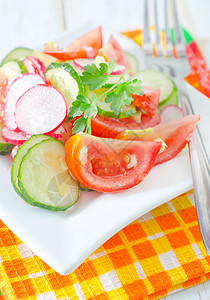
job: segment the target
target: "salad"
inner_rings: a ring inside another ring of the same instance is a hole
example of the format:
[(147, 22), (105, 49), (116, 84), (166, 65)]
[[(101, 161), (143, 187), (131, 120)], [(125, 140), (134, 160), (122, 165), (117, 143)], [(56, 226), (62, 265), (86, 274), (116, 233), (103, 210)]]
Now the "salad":
[(150, 69), (139, 71), (137, 58), (124, 51), (112, 35), (107, 43), (103, 45), (102, 30), (99, 26), (70, 43), (66, 48), (62, 49), (52, 42), (45, 45), (43, 51), (36, 51), (25, 48), (17, 48), (12, 51), (3, 59), (0, 70), (0, 128), (1, 132), (0, 147), (0, 155), (11, 153), (12, 162), (11, 173), (11, 180), (14, 188), (18, 195), (29, 204), (54, 211), (66, 210), (77, 202), (80, 191), (117, 192), (131, 188), (141, 183), (153, 167), (174, 158), (185, 146), (189, 142), (200, 116), (194, 115), (183, 117), (182, 112), (178, 105), (178, 95), (176, 86), (164, 73)]

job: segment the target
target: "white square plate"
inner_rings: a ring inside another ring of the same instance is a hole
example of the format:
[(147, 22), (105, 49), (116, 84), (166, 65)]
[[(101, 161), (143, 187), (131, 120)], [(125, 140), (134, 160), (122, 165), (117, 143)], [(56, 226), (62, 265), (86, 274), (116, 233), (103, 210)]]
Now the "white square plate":
[[(53, 212), (31, 206), (18, 197), (13, 188), (10, 181), (10, 172), (11, 162), (9, 157), (0, 157), (0, 217), (5, 224), (25, 243), (42, 259), (57, 272), (63, 275), (70, 273), (76, 268), (95, 250), (103, 243), (118, 231), (137, 218), (150, 210), (192, 188), (192, 180), (188, 152), (186, 148), (182, 153), (172, 160), (159, 166), (154, 167), (144, 181), (139, 185), (127, 191), (113, 194), (100, 193), (94, 192), (82, 192), (78, 202), (71, 208), (64, 212)], [(126, 37), (119, 34), (113, 34), (120, 44), (125, 50), (134, 54), (139, 60), (140, 67), (144, 67), (144, 62), (142, 52), (139, 46)], [(55, 40), (56, 40), (61, 47), (67, 45), (70, 41), (91, 29), (92, 26), (85, 26), (74, 32), (67, 32)], [(110, 36), (110, 32), (104, 29), (105, 41)]]

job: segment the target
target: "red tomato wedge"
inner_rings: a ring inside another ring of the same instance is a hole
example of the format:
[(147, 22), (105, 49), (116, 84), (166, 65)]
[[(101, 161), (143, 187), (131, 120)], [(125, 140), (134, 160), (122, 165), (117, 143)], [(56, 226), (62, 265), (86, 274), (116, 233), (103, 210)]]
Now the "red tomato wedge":
[(70, 52), (59, 50), (61, 51), (45, 51), (44, 53), (52, 56), (56, 58), (61, 61), (71, 60), (79, 58), (94, 58), (97, 54), (96, 50), (92, 48), (88, 50), (88, 53), (86, 50), (82, 50)]
[(91, 119), (92, 130), (92, 134), (99, 137), (110, 138), (114, 138), (120, 133), (126, 130), (126, 129), (135, 130), (142, 129), (155, 126), (160, 123), (161, 119), (160, 115), (156, 115), (152, 117), (142, 114), (141, 117), (141, 121), (136, 121), (132, 118), (131, 117), (125, 118), (117, 118), (119, 119), (114, 118), (104, 117), (97, 115), (96, 117)]
[(128, 130), (118, 135), (117, 138), (121, 139), (130, 140), (153, 141), (159, 138), (165, 142), (166, 146), (165, 150), (159, 154), (156, 160), (155, 165), (165, 162), (175, 157), (185, 146), (189, 142), (194, 131), (196, 127), (196, 125), (200, 118), (200, 116), (193, 115), (189, 115), (180, 119), (170, 122), (160, 124), (154, 127), (143, 130), (134, 130), (132, 131)]
[(65, 48), (62, 50), (58, 49), (52, 50), (46, 50), (45, 53), (54, 57), (55, 57), (61, 61), (72, 60), (78, 58), (93, 58), (97, 56), (98, 52), (98, 51), (102, 46), (102, 30), (101, 25), (100, 27), (93, 29), (72, 42)]
[(116, 64), (123, 65), (128, 69), (130, 68), (130, 64), (128, 59), (124, 51), (120, 46), (113, 36), (111, 36), (107, 44), (101, 49), (100, 48), (99, 54), (104, 56), (109, 60), (113, 59), (114, 63)]
[(102, 46), (102, 27), (100, 26), (97, 28), (95, 28), (91, 30), (77, 39), (76, 39), (72, 42), (66, 47), (65, 46), (64, 50), (70, 52), (83, 50), (87, 48), (88, 47), (94, 48), (95, 50), (99, 50)]
[(159, 89), (144, 87), (143, 86), (143, 91), (145, 93), (141, 96), (135, 94), (131, 94), (131, 95), (133, 99), (132, 104), (136, 105), (136, 106), (144, 111), (147, 115), (152, 117), (153, 116), (156, 114), (156, 111), (159, 103), (160, 91)]
[(71, 137), (65, 144), (65, 154), (68, 167), (73, 176), (81, 183), (88, 188), (101, 192), (112, 192), (121, 191), (137, 185), (146, 177), (153, 165), (161, 147), (161, 142), (124, 141), (113, 139), (105, 139), (92, 136), (85, 133), (80, 133)]

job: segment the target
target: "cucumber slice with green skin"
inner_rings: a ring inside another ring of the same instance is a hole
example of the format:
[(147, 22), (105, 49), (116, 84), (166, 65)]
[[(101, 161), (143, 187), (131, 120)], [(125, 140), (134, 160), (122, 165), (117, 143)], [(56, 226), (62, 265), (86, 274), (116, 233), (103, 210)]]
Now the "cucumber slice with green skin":
[(134, 76), (137, 72), (138, 74), (139, 68), (139, 64), (137, 58), (135, 56), (128, 52), (125, 53), (128, 59), (129, 63), (131, 67), (132, 73)]
[(32, 55), (33, 50), (28, 48), (18, 47), (14, 49), (10, 52), (9, 53), (2, 61), (2, 65), (9, 61), (14, 60), (16, 59), (21, 60), (26, 57)]
[[(110, 103), (106, 103), (105, 100), (106, 95), (105, 95), (97, 101), (98, 114), (101, 116), (105, 117), (116, 118), (124, 118), (132, 116), (136, 114), (137, 110), (135, 105), (130, 105), (128, 108), (128, 106), (123, 109), (120, 114), (116, 115), (111, 109), (110, 107)], [(98, 89), (93, 91), (90, 91), (86, 86), (86, 91), (89, 97), (92, 98), (93, 94), (96, 94), (96, 96), (99, 96), (104, 93), (107, 89), (103, 88)]]
[(151, 69), (147, 69), (140, 72), (133, 76), (135, 77), (132, 78), (136, 78), (142, 81), (142, 85), (147, 87), (151, 87), (155, 88), (160, 89), (160, 96), (159, 103), (160, 105), (168, 99), (172, 93), (174, 89), (175, 85), (173, 81), (167, 76), (163, 73), (162, 72)]
[(9, 61), (3, 64), (2, 65), (3, 68), (14, 72), (15, 73), (20, 74), (27, 73), (27, 69), (26, 68), (22, 62), (17, 60), (11, 60), (13, 61)]
[(169, 105), (177, 105), (178, 107), (178, 92), (176, 87), (175, 86), (170, 96), (164, 101), (160, 104), (159, 103), (158, 110), (159, 111), (160, 111), (164, 108)]
[(18, 177), (18, 182), (20, 189), (25, 201), (31, 205), (55, 211), (63, 211), (75, 204), (78, 199), (79, 193), (79, 183), (72, 178), (69, 174), (65, 159), (65, 153), (64, 144), (60, 141), (52, 139), (48, 139), (37, 144), (30, 148), (23, 158), (19, 168)]
[(6, 155), (10, 153), (11, 153), (12, 149), (14, 146), (14, 145), (7, 143), (3, 140), (1, 136), (1, 132), (4, 127), (4, 124), (2, 123), (0, 123), (0, 155)]
[(47, 68), (45, 72), (45, 78), (49, 80), (50, 80), (51, 84), (62, 93), (66, 101), (68, 108), (72, 107), (72, 102), (76, 100), (77, 95), (83, 93), (83, 85), (81, 80), (79, 76), (72, 66), (71, 66), (67, 63), (51, 63)]
[(22, 194), (18, 184), (18, 177), (19, 167), (23, 157), (24, 157), (28, 150), (36, 144), (42, 142), (43, 140), (52, 139), (52, 137), (45, 135), (40, 134), (38, 135), (34, 135), (25, 142), (19, 147), (15, 156), (13, 160), (11, 171), (11, 180), (14, 188), (17, 193), (22, 196)]
[(87, 192), (94, 191), (90, 189), (80, 183), (79, 184), (79, 190), (82, 191), (89, 191)]

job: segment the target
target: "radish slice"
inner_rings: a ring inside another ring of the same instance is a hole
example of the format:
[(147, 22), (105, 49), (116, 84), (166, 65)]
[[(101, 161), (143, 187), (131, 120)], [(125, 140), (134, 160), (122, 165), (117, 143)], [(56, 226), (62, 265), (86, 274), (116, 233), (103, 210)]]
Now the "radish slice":
[[(81, 70), (85, 71), (84, 67), (87, 65), (94, 64), (96, 64), (96, 66), (99, 66), (99, 62), (98, 64), (95, 59), (74, 59), (74, 61), (73, 62), (76, 67)], [(115, 69), (114, 70), (111, 74), (112, 75), (122, 75), (126, 70), (125, 66), (121, 65), (115, 65)], [(107, 65), (107, 62), (103, 62), (106, 63)]]
[(12, 150), (10, 156), (12, 162), (16, 154), (18, 149), (22, 144), (16, 144), (18, 145), (14, 146)]
[(112, 75), (121, 75), (125, 73), (126, 71), (126, 70), (125, 66), (121, 65), (115, 65), (115, 69), (114, 70), (111, 74)]
[(74, 63), (75, 66), (81, 70), (84, 70), (82, 71), (86, 70), (83, 68), (87, 65), (94, 64), (96, 64), (95, 59), (74, 59), (73, 63)]
[(67, 115), (67, 107), (66, 102), (62, 94), (58, 90), (53, 87), (48, 85), (38, 84), (25, 92), (19, 99), (16, 104), (15, 111), (15, 116), (17, 125), (20, 130), (28, 134), (43, 134), (50, 133), (56, 130), (64, 121)]
[(45, 84), (44, 80), (40, 75), (36, 74), (25, 74), (18, 77), (18, 78), (14, 80), (10, 87), (5, 100), (5, 114), (4, 116), (5, 120), (5, 124), (10, 130), (14, 130), (18, 127), (17, 126), (14, 113), (15, 113), (15, 106), (17, 101), (20, 97), (25, 92), (29, 89), (37, 84)]
[(43, 77), (44, 77), (44, 75), (46, 68), (43, 64), (39, 59), (32, 56), (30, 56), (26, 57), (23, 61), (23, 65), (24, 64), (29, 73), (34, 73), (39, 75)]
[(49, 135), (57, 140), (61, 140), (63, 136), (62, 134), (67, 132), (67, 131), (62, 124), (57, 130), (49, 134)]
[(183, 116), (183, 112), (181, 108), (175, 105), (168, 105), (160, 112), (161, 122), (162, 123), (164, 123), (174, 121), (182, 118)]
[(4, 127), (1, 132), (2, 139), (6, 142), (15, 145), (22, 144), (24, 142), (31, 136), (26, 134), (20, 131), (19, 132), (13, 131), (9, 129), (6, 127)]

